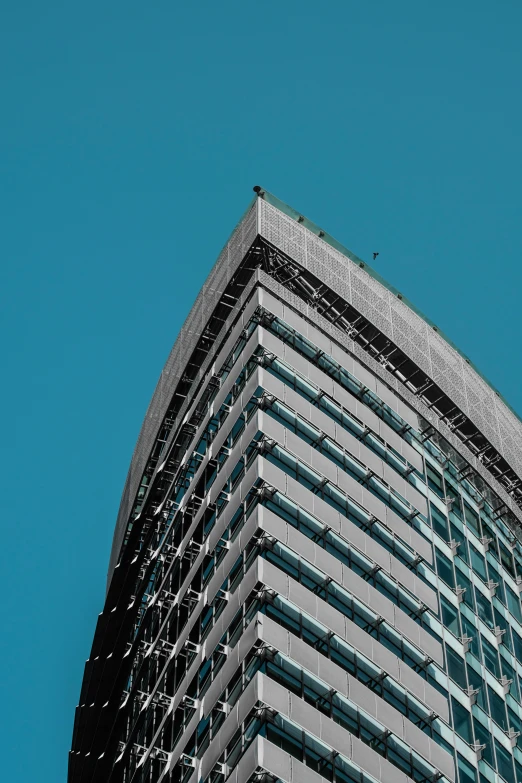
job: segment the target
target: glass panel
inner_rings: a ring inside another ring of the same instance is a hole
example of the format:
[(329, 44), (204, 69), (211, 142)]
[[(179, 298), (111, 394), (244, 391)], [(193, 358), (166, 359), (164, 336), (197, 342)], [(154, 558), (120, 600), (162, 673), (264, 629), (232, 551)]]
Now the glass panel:
[(475, 573), (479, 575), (484, 582), (488, 582), (485, 559), (474, 546), (470, 542), (470, 547), (471, 565)]
[(441, 593), (440, 597), (442, 614), (442, 621), (444, 626), (448, 629), (458, 638), (461, 636), (459, 620), (459, 613), (457, 608), (451, 604)]
[(505, 731), (508, 729), (505, 703), (501, 697), (488, 685), (488, 696), (490, 704), (490, 714), (494, 721)]
[(458, 775), (459, 783), (477, 783), (477, 772), (474, 767), (465, 760), (461, 755), (457, 753), (457, 763)]
[(451, 699), (454, 727), (457, 734), (469, 744), (473, 743), (471, 725), (471, 715), (452, 695)]
[(446, 651), (448, 670), (449, 676), (462, 688), (467, 689), (466, 670), (464, 660), (448, 645), (446, 645)]
[(509, 783), (515, 783), (514, 771), (513, 770), (513, 762), (511, 754), (495, 739), (495, 748), (497, 760), (497, 768), (500, 775)]
[(436, 562), (437, 571), (438, 575), (450, 588), (455, 589), (455, 578), (453, 570), (453, 566), (450, 561), (439, 549), (435, 548)]
[(498, 653), (488, 641), (481, 635), (480, 636), (485, 666), (495, 677), (500, 678), (500, 669)]

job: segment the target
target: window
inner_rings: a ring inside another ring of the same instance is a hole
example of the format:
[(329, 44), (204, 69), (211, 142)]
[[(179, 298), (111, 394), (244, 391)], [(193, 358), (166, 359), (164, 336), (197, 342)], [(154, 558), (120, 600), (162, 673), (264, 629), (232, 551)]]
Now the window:
[(453, 680), (463, 689), (467, 689), (466, 670), (464, 661), (450, 646), (446, 645), (446, 653), (448, 669), (448, 673), (451, 679)]
[(516, 674), (514, 670), (509, 663), (505, 660), (502, 654), (500, 657), (502, 674), (506, 679), (511, 681), (509, 688), (509, 692), (515, 700), (519, 701), (519, 693)]
[(458, 611), (441, 593), (440, 597), (442, 614), (442, 620), (444, 627), (448, 629), (458, 638), (461, 636)]
[(475, 595), (478, 615), (489, 628), (493, 629), (493, 614), (491, 602), (489, 600), (476, 586), (475, 589)]
[(513, 763), (511, 754), (495, 739), (495, 748), (497, 760), (497, 765), (498, 773), (509, 783), (515, 783), (513, 768)]
[(485, 690), (485, 685), (483, 675), (475, 670), (475, 668), (468, 661), (468, 676), (470, 687), (477, 691), (476, 698), (478, 706), (482, 708), (485, 712), (489, 712)]
[(470, 621), (465, 615), (464, 612), (461, 612), (461, 618), (463, 630), (463, 635), (467, 637), (470, 641), (470, 651), (480, 662), (481, 658), (480, 646), (478, 639), (479, 635), (477, 632), (474, 622)]
[(501, 697), (488, 685), (487, 689), (490, 706), (490, 714), (494, 721), (505, 731), (508, 729), (505, 703)]
[(476, 783), (477, 773), (474, 767), (467, 762), (461, 755), (457, 753), (457, 763), (458, 775), (459, 783)]
[(500, 558), (503, 565), (513, 578), (515, 579), (515, 572), (512, 553), (507, 548), (500, 540), (499, 542)]
[(512, 634), (514, 647), (514, 651), (516, 659), (522, 664), (522, 639), (514, 629), (510, 629), (512, 630)]
[(506, 597), (504, 583), (502, 578), (499, 573), (492, 564), (488, 560), (488, 567), (489, 579), (493, 582), (498, 585), (495, 592), (495, 596), (506, 606)]
[(484, 558), (474, 546), (470, 542), (470, 547), (471, 565), (475, 573), (479, 575), (484, 582), (488, 582), (488, 578), (486, 568), (486, 563)]
[(507, 601), (508, 608), (512, 615), (522, 624), (522, 615), (520, 607), (520, 602), (518, 597), (509, 586), (510, 585), (505, 584)]
[(479, 518), (478, 514), (464, 501), (464, 507), (465, 521), (473, 531), (480, 539), (481, 533)]
[(446, 517), (434, 504), (430, 503), (430, 507), (433, 531), (434, 530), (444, 541), (449, 542), (450, 539), (448, 527), (448, 521)]
[(492, 744), (492, 736), (488, 729), (475, 717), (473, 719), (473, 724), (476, 742), (485, 746), (482, 751), (482, 757), (491, 767), (495, 767)]
[(474, 594), (473, 587), (470, 580), (463, 574), (460, 568), (457, 571), (457, 584), (464, 589), (465, 592), (463, 594), (462, 599), (465, 605), (466, 605), (475, 613), (475, 609)]
[(435, 549), (437, 571), (438, 575), (450, 588), (455, 589), (455, 578), (452, 564), (448, 558), (439, 550)]
[(428, 486), (441, 498), (445, 497), (444, 490), (443, 481), (441, 473), (433, 467), (430, 463), (426, 462), (426, 470), (428, 482)]
[(451, 699), (453, 718), (453, 722), (455, 731), (463, 740), (470, 744), (473, 742), (471, 726), (471, 715), (452, 695)]
[(480, 636), (485, 666), (498, 680), (501, 677), (498, 653), (488, 641), (481, 635)]
[(494, 622), (497, 627), (504, 631), (502, 638), (502, 642), (510, 652), (513, 652), (513, 648), (511, 639), (510, 626), (508, 622), (504, 617), (502, 613), (494, 606)]

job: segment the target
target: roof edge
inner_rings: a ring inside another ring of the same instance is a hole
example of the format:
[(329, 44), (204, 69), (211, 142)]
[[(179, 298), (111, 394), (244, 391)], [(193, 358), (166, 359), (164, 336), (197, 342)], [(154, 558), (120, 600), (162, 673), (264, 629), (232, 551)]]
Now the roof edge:
[(447, 344), (458, 353), (461, 357), (492, 390), (495, 394), (517, 419), (522, 423), (522, 418), (501, 393), (480, 370), (444, 332), (412, 302), (367, 263), (343, 245), (330, 234), (315, 223), (268, 191), (256, 185), (257, 195), (312, 232), (318, 235), (321, 239), (361, 268), (380, 284), (400, 299), (410, 309), (442, 337)]

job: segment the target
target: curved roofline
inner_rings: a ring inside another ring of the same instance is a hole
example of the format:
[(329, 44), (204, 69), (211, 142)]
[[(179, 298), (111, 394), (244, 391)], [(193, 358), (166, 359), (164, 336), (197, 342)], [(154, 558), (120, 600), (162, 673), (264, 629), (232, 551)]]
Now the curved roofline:
[[(151, 453), (160, 427), (168, 412), (169, 444), (178, 428), (188, 393), (186, 389), (173, 402), (178, 383), (195, 389), (208, 368), (205, 357), (211, 356), (211, 349), (202, 345), (204, 324), (215, 318), (217, 331), (213, 338), (217, 339), (225, 322), (217, 311), (224, 306), (228, 314), (232, 303), (239, 306), (244, 286), (240, 271), (248, 253), (254, 249), (257, 239), (271, 243), (283, 253), (287, 252), (311, 274), (325, 274), (334, 292), (351, 303), (350, 280), (368, 275), (382, 291), (392, 307), (392, 298), (398, 300), (393, 306), (411, 313), (427, 335), (418, 334), (426, 344), (419, 352), (425, 361), (411, 358), (408, 347), (409, 339), (400, 329), (395, 340), (393, 319), (387, 317), (383, 333), (394, 341), (417, 366), (455, 405), (490, 446), (506, 463), (506, 467), (522, 480), (522, 460), (518, 443), (522, 434), (522, 419), (464, 354), (412, 303), (363, 261), (317, 225), (267, 191), (255, 186), (256, 193), (212, 268), (178, 335), (161, 374), (146, 413), (131, 461), (122, 495), (114, 535), (108, 574), (109, 587), (128, 527), (131, 512), (135, 505), (139, 485), (147, 468), (153, 481), (157, 478), (158, 458)], [(478, 390), (478, 405), (485, 405), (485, 410), (478, 409), (468, 420), (469, 406), (455, 401), (454, 391), (443, 375), (435, 374), (431, 353), (433, 339), (439, 341), (457, 358), (462, 368), (456, 381), (462, 385), (480, 383), (484, 390)], [(325, 264), (306, 259), (306, 248), (300, 261), (299, 241), (295, 246), (297, 257), (293, 256), (292, 239), (287, 247), (283, 225), (281, 237), (266, 213), (271, 210), (280, 213), (280, 219), (292, 227), (292, 234), (303, 233), (298, 240), (306, 246), (306, 235), (329, 246), (333, 255), (337, 254), (337, 265), (330, 260)], [(372, 306), (359, 302), (354, 308), (373, 323)], [(230, 300), (223, 306), (222, 297), (230, 285), (233, 289)], [(511, 421), (500, 422), (497, 407), (502, 409)], [(515, 438), (509, 435), (507, 444), (502, 429), (515, 429)], [(491, 427), (486, 426), (491, 411), (494, 419)], [(468, 372), (472, 377), (466, 379), (464, 362)], [(191, 369), (190, 378), (185, 371), (189, 365)], [(430, 329), (435, 333), (430, 340)], [(522, 503), (513, 502), (522, 509)], [(336, 268), (342, 266), (346, 273)]]
[(447, 342), (450, 347), (458, 353), (461, 357), (493, 391), (516, 418), (522, 423), (522, 418), (506, 399), (480, 370), (437, 325), (396, 288), (384, 278), (367, 263), (343, 245), (330, 234), (315, 223), (268, 191), (263, 188), (259, 188), (258, 197), (262, 198), (270, 204), (278, 209), (315, 234), (318, 234), (321, 239), (363, 269), (371, 277), (396, 296)]

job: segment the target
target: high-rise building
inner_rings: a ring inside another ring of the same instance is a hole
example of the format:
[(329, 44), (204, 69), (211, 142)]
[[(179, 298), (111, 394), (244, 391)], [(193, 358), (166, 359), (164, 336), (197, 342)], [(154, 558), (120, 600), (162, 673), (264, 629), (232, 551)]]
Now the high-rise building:
[(522, 781), (522, 535), (522, 422), (466, 358), (394, 288), (317, 226), (258, 187), (256, 197), (229, 240), (198, 297), (168, 359), (146, 415), (127, 478), (114, 536), (105, 607), (100, 614), (77, 708), (70, 762), (70, 783), (249, 783), (256, 781), (367, 783), (489, 783)]

